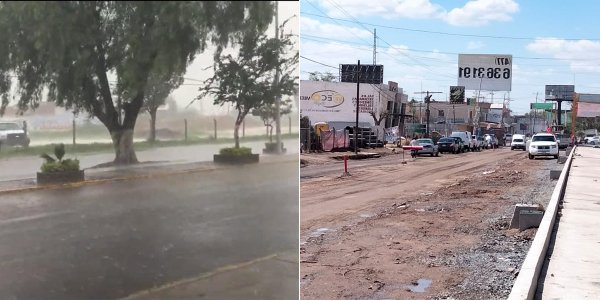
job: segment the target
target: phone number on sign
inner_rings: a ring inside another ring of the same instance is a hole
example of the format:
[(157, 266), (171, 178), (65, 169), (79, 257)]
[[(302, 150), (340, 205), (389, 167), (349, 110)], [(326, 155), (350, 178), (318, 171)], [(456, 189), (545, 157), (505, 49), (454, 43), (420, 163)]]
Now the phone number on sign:
[(459, 67), (459, 78), (480, 78), (499, 79), (503, 78), (504, 79), (509, 79), (511, 75), (511, 71), (510, 68), (503, 68), (495, 67), (497, 68), (471, 67)]

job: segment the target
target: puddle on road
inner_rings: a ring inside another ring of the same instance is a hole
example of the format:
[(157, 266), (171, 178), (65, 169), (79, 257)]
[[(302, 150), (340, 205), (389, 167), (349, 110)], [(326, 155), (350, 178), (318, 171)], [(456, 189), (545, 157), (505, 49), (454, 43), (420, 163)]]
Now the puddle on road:
[(429, 288), (433, 280), (421, 278), (423, 279), (417, 279), (417, 284), (415, 285), (410, 285), (405, 288), (409, 289), (412, 292), (418, 293), (422, 293), (425, 292), (426, 289)]
[(310, 237), (318, 237), (332, 230), (328, 228), (320, 228), (314, 231), (310, 234)]

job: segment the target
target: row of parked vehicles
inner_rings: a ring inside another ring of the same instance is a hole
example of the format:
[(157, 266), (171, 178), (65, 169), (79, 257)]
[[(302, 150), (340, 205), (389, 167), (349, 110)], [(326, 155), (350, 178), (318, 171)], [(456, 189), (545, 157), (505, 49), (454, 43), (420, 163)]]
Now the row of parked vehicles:
[(480, 151), (484, 149), (498, 148), (499, 144), (498, 139), (494, 134), (488, 134), (481, 136), (472, 135), (468, 132), (452, 132), (451, 136), (441, 138), (436, 142), (429, 138), (417, 139), (415, 144), (422, 146), (424, 149), (415, 151), (414, 155), (419, 155), (423, 154), (433, 156), (437, 156), (441, 153), (451, 153), (456, 154), (460, 153)]

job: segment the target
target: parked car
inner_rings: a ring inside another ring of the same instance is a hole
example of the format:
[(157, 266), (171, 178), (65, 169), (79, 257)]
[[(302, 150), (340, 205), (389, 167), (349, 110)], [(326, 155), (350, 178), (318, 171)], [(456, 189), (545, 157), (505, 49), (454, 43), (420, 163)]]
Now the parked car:
[(460, 145), (458, 141), (454, 138), (450, 137), (444, 137), (439, 140), (437, 144), (439, 153), (452, 153), (454, 154), (459, 153), (460, 149)]
[(454, 137), (451, 136), (450, 138), (456, 139), (455, 140), (459, 148), (458, 153), (463, 153), (465, 152), (467, 148), (465, 143), (462, 138), (454, 136)]
[(511, 146), (511, 150), (517, 149), (521, 149), (524, 151), (526, 151), (526, 143), (524, 135), (516, 134), (514, 135), (513, 136), (510, 145)]
[(424, 148), (422, 150), (418, 150), (416, 154), (418, 155), (423, 154), (428, 154), (431, 156), (439, 156), (439, 153), (438, 146), (434, 144), (433, 140), (431, 139), (417, 139), (416, 143)]
[(549, 133), (539, 133), (534, 135), (529, 143), (528, 154), (529, 159), (533, 159), (537, 156), (552, 156), (557, 160), (559, 156), (559, 152), (558, 143), (555, 136)]
[(587, 143), (593, 145), (599, 145), (600, 143), (600, 136), (595, 136), (590, 138), (589, 138)]
[(499, 144), (498, 139), (495, 134), (488, 134), (484, 135), (488, 143), (488, 147), (493, 149), (494, 148), (498, 148)]
[(478, 136), (477, 139), (481, 145), (482, 149), (487, 149), (488, 147), (488, 143), (486, 139), (485, 140), (484, 136)]
[(469, 132), (462, 131), (460, 132), (452, 132), (451, 137), (459, 137), (463, 140), (464, 146), (465, 151), (473, 150), (475, 146), (473, 141)]
[(17, 146), (28, 147), (30, 143), (30, 140), (25, 131), (15, 122), (0, 122), (0, 146)]
[(473, 142), (474, 146), (474, 148), (473, 149), (477, 151), (481, 151), (483, 147), (483, 143), (479, 140), (478, 139), (476, 135), (472, 135), (471, 138)]

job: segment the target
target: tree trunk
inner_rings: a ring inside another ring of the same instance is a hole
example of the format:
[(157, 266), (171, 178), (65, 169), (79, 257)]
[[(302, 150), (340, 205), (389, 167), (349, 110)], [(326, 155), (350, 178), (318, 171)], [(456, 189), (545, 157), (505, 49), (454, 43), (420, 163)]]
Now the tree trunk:
[(272, 142), (273, 132), (273, 126), (271, 126), (269, 127), (270, 133), (269, 132), (270, 139), (271, 144), (273, 141)]
[(120, 129), (118, 130), (111, 131), (111, 135), (115, 152), (115, 156), (114, 163), (123, 165), (126, 164), (133, 164), (138, 162), (134, 149), (133, 144), (133, 129)]
[(239, 148), (239, 129), (241, 125), (241, 120), (240, 122), (238, 118), (235, 123), (234, 132), (235, 148)]
[(150, 118), (150, 132), (149, 141), (150, 143), (154, 143), (156, 139), (156, 120), (157, 108), (156, 108), (149, 110)]

